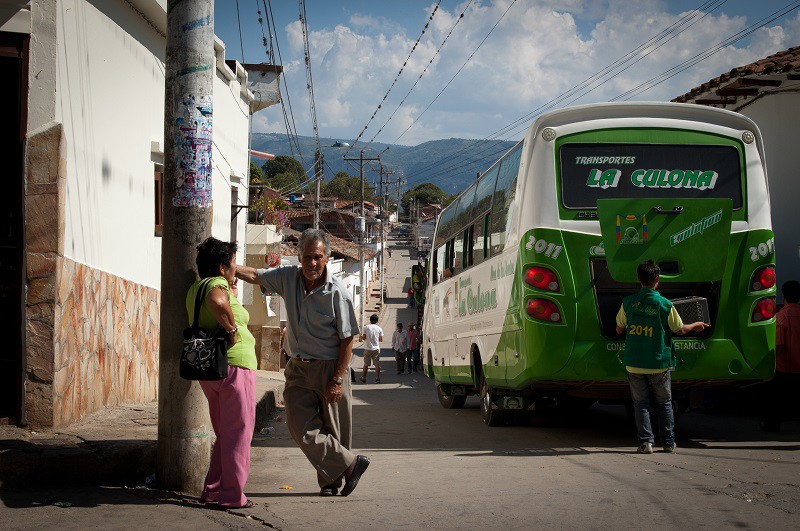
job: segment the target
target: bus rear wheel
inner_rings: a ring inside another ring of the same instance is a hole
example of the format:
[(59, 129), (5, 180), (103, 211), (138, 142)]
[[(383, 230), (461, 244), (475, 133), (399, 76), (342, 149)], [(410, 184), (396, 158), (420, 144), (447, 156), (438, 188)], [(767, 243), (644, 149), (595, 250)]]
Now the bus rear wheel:
[(486, 425), (492, 427), (507, 425), (509, 418), (508, 412), (501, 410), (492, 408), (491, 390), (486, 383), (485, 377), (481, 373), (480, 390), (479, 394), (480, 402), (480, 409), (481, 415)]
[(442, 406), (447, 409), (459, 409), (463, 407), (466, 401), (466, 395), (454, 395), (445, 393), (439, 382), (436, 382), (436, 389), (439, 401)]

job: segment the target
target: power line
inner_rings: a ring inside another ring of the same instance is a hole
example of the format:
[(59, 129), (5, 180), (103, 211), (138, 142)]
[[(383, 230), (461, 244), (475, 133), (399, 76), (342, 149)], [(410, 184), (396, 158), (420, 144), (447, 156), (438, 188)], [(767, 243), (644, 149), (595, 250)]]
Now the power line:
[(800, 4), (789, 7), (798, 2), (793, 1), (750, 26), (709, 48), (667, 71), (612, 99), (611, 101), (616, 101), (622, 99), (629, 100), (634, 97), (653, 88), (658, 85), (716, 54), (724, 48), (745, 38), (770, 23), (800, 8)]
[(421, 39), (427, 30), (433, 17), (438, 10), (442, 0), (438, 0), (421, 32), (408, 55), (391, 84), (389, 88), (383, 97), (375, 110), (349, 149), (345, 153), (345, 157), (349, 152), (361, 138), (364, 133), (367, 129), (369, 125), (382, 107), (383, 102), (385, 102), (408, 63), (412, 55), (420, 43)]
[(240, 45), (242, 61), (242, 64), (244, 64), (244, 54), (242, 34), (240, 14), (239, 5), (239, 0), (236, 0), (237, 21), (239, 34)]
[[(512, 0), (512, 1), (497, 21), (483, 39), (473, 51), (467, 59), (445, 85), (436, 96), (418, 116), (414, 120), (391, 144), (396, 144), (427, 111), (433, 105), (465, 67), (490, 36), (495, 29), (505, 17), (508, 12), (515, 4), (517, 0)], [(381, 153), (385, 152), (389, 149), (388, 145)]]
[[(679, 29), (684, 25), (695, 18), (706, 9), (715, 10), (728, 0), (708, 0), (657, 34), (605, 67), (568, 90), (530, 112), (484, 138), (481, 142), (496, 139), (502, 135), (506, 134), (519, 124), (524, 124), (525, 129), (532, 118), (557, 104), (604, 77), (609, 75), (599, 86), (620, 74), (614, 71), (633, 60), (640, 53), (656, 42), (672, 35), (677, 36), (688, 28)], [(408, 177), (409, 180), (433, 169), (452, 162), (448, 159), (443, 159), (421, 169)], [(454, 158), (458, 155), (476, 149), (473, 145), (461, 149), (452, 154), (450, 158)], [(499, 140), (490, 145), (484, 145), (481, 152), (485, 152), (497, 146), (503, 140)], [(466, 164), (477, 162), (486, 157), (481, 157)], [(444, 168), (443, 171), (450, 171), (455, 168)]]
[[(276, 64), (273, 43), (273, 38), (272, 27), (269, 20), (270, 16), (265, 0), (261, 0), (264, 7), (264, 12), (262, 17), (262, 11), (258, 0), (256, 0), (257, 12), (258, 16), (257, 19), (261, 29), (263, 43), (267, 57), (271, 64)], [(292, 143), (293, 139), (288, 115), (285, 102), (280, 89), (280, 79), (278, 82), (278, 88), (280, 99), (283, 120), (286, 131), (287, 141), (292, 157), (294, 157), (295, 150)], [(267, 39), (264, 28), (264, 16), (267, 16), (267, 31), (269, 34), (269, 42)], [(288, 101), (288, 86), (286, 85), (285, 76), (281, 76), (286, 87), (286, 97)], [(298, 153), (299, 151), (299, 144), (295, 139), (295, 144), (298, 144)], [(274, 38), (274, 42), (277, 42), (277, 38)]]
[[(281, 76), (286, 92), (286, 105), (284, 105), (283, 96), (281, 98), (281, 103), (287, 124), (292, 123), (290, 128), (294, 133), (294, 139), (298, 154), (302, 161), (304, 166), (306, 163), (301, 150), (298, 138), (297, 130), (292, 107), (288, 86), (285, 75)], [(279, 42), (277, 38), (277, 29), (271, 4), (271, 0), (262, 0), (267, 18), (267, 22), (270, 27), (270, 33), (272, 38), (274, 38), (275, 48), (279, 62), (283, 65)], [(288, 116), (286, 116), (286, 108), (288, 105)]]
[[(732, 35), (681, 63), (627, 91), (609, 101), (629, 100), (642, 93), (685, 71), (695, 65), (705, 60), (719, 52), (725, 47), (735, 43), (747, 37), (759, 29), (800, 8), (797, 2), (791, 2), (742, 30)], [(478, 161), (474, 160), (460, 166), (447, 168), (443, 171), (453, 171)], [(579, 98), (602, 85), (606, 81), (577, 97)], [(653, 50), (644, 55), (650, 55)], [(614, 75), (619, 75), (623, 70)], [(701, 19), (708, 14), (707, 12)], [(695, 24), (693, 22), (689, 27)]]
[(304, 0), (299, 0), (299, 17), (303, 35), (305, 64), (306, 68), (307, 89), (309, 97), (309, 104), (314, 137), (317, 152), (320, 150), (320, 143), (318, 131), (318, 127), (316, 114), (314, 93), (312, 72), (310, 58), (310, 50), (308, 36), (307, 16), (305, 2)]
[(372, 138), (367, 142), (367, 146), (373, 142), (395, 115), (399, 109), (403, 106), (408, 97), (415, 88), (433, 62), (439, 54), (446, 43), (449, 39), (453, 32), (465, 15), (473, 1), (474, 0), (469, 0), (469, 1), (432, 57), (421, 73), (399, 103), (397, 107)]

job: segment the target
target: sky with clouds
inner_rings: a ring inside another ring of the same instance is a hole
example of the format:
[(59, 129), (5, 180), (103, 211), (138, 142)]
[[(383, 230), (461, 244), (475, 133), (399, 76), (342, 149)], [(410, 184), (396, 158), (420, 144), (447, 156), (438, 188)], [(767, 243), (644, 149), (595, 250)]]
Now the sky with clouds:
[[(362, 142), (374, 138), (378, 142), (414, 145), (425, 141), (452, 137), (521, 139), (530, 120), (516, 121), (546, 108), (631, 97), (635, 100), (669, 100), (722, 73), (800, 43), (800, 8), (778, 18), (782, 10), (800, 7), (799, 0), (590, 0), (442, 0), (398, 81), (362, 138)], [(360, 133), (386, 93), (436, 6), (436, 1), (305, 0), (319, 136), (350, 140)], [(272, 5), (285, 75), (299, 135), (312, 135), (303, 53), (303, 36), (297, 1), (273, 0)], [(215, 32), (226, 44), (228, 57), (254, 63), (266, 61), (256, 7), (264, 3), (260, 0), (239, 0), (242, 46), (234, 0), (215, 0)], [(253, 132), (286, 132), (280, 109), (275, 105), (253, 116)], [(636, 87), (714, 48), (716, 53), (645, 91)], [(720, 47), (725, 42), (767, 23), (739, 40)], [(629, 60), (614, 69), (615, 62), (627, 56)]]

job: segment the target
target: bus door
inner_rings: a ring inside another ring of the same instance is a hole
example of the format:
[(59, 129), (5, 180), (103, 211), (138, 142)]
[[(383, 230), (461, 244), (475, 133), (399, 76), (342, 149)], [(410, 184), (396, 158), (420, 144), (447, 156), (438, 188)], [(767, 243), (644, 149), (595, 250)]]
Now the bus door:
[[(690, 296), (702, 296), (708, 299), (711, 318), (715, 316), (720, 283), (727, 265), (732, 215), (732, 201), (728, 198), (662, 198), (597, 199), (597, 208), (605, 252), (605, 265), (608, 274), (617, 286), (627, 286), (624, 290), (618, 289), (613, 301), (604, 293), (597, 293), (604, 330), (609, 331), (614, 325), (614, 318), (623, 297), (638, 289), (636, 268), (644, 260), (653, 260), (661, 269), (660, 292), (669, 299)], [(593, 264), (593, 271), (598, 272), (603, 265)]]
[(693, 199), (689, 198), (675, 199), (655, 198), (651, 199), (601, 199), (597, 201), (598, 212), (609, 271), (612, 277), (619, 282), (637, 282), (636, 268), (642, 261), (651, 260), (662, 266), (662, 276), (665, 280), (690, 282), (719, 281), (722, 277), (727, 261), (732, 215), (732, 201), (726, 198)]

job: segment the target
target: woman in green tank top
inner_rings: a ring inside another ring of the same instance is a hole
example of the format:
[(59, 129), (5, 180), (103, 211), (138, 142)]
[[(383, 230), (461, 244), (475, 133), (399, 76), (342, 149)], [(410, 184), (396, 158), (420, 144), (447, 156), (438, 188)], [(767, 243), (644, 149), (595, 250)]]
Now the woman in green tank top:
[(249, 314), (236, 297), (236, 243), (209, 238), (198, 247), (196, 262), (200, 280), (194, 283), (188, 291), (186, 301), (187, 316), (192, 319), (197, 292), (204, 280), (211, 279), (200, 310), (199, 324), (202, 328), (213, 329), (221, 325), (228, 334), (228, 375), (225, 379), (214, 381), (199, 381), (209, 404), (209, 412), (216, 437), (201, 499), (208, 503), (215, 503), (228, 508), (252, 507), (252, 502), (243, 494), (243, 488), (248, 478), (250, 465), (250, 448), (255, 420), (255, 371), (257, 367), (254, 338), (248, 329)]

